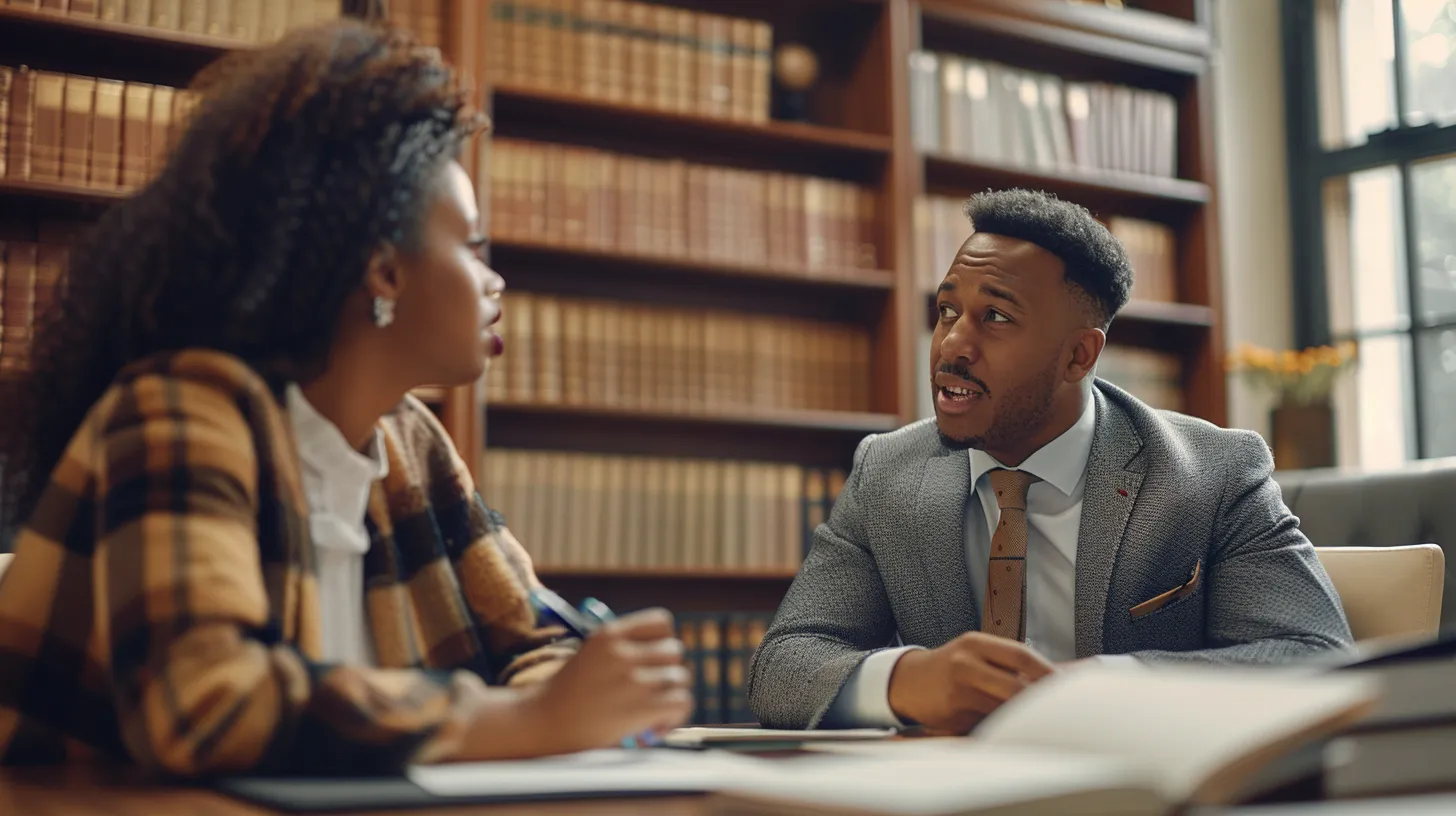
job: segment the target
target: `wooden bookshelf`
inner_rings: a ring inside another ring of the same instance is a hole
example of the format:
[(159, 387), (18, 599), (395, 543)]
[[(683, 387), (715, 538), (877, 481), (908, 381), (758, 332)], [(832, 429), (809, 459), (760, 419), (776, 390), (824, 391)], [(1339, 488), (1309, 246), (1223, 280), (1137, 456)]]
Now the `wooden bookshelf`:
[[(1133, 301), (1116, 317), (1109, 332), (1109, 343), (1156, 351), (1178, 357), (1187, 411), (1221, 425), (1227, 418), (1213, 144), (1210, 12), (1207, 0), (1161, 0), (1140, 4), (1157, 10), (1108, 8), (1092, 4), (1017, 0), (920, 0), (908, 4), (906, 56), (917, 49), (1082, 83), (1109, 83), (1172, 97), (1176, 135), (1173, 176), (1041, 164), (992, 162), (916, 148), (911, 123), (897, 140), (905, 196), (964, 196), (981, 190), (1020, 187), (1043, 190), (1088, 207), (1099, 218), (1122, 216), (1157, 222), (1174, 231), (1176, 248), (1170, 264), (1174, 271), (1178, 302)], [(921, 324), (921, 343), (934, 323), (933, 298)], [(912, 100), (904, 105), (914, 117)]]
[[(912, 212), (922, 194), (965, 195), (987, 188), (1024, 187), (1047, 190), (1107, 215), (1143, 217), (1172, 227), (1177, 237), (1178, 303), (1132, 302), (1113, 324), (1110, 341), (1169, 351), (1182, 359), (1188, 412), (1221, 424), (1226, 418), (1210, 72), (1213, 52), (1207, 0), (1150, 0), (1124, 11), (1053, 0), (656, 0), (651, 4), (767, 22), (776, 42), (802, 42), (820, 59), (820, 77), (809, 97), (808, 122), (732, 119), (625, 102), (570, 88), (488, 78), (483, 72), (492, 25), (491, 0), (412, 0), (439, 5), (445, 52), (481, 91), (496, 136), (604, 149), (646, 158), (678, 158), (740, 170), (808, 174), (867, 186), (877, 198), (879, 269), (745, 265), (529, 240), (496, 240), (491, 262), (508, 280), (506, 319), (511, 290), (643, 302), (689, 309), (715, 307), (844, 322), (870, 331), (874, 359), (861, 375), (873, 399), (868, 412), (766, 411), (721, 407), (646, 409), (492, 401), (484, 387), (418, 389), (415, 394), (438, 410), (466, 460), (479, 461), (488, 447), (650, 456), (740, 459), (844, 469), (864, 435), (889, 431), (916, 418), (923, 388), (916, 364), (925, 353), (926, 299), (917, 279)], [(917, 48), (974, 57), (1085, 82), (1119, 83), (1170, 94), (1177, 100), (1177, 174), (1169, 177), (1060, 168), (1052, 171), (918, 151), (912, 137), (908, 61)], [(0, 5), (0, 63), (180, 86), (203, 64), (247, 43)], [(548, 563), (539, 573), (570, 598), (589, 594), (626, 609), (660, 603), (679, 610), (773, 609), (793, 576), (788, 570), (582, 569)], [(0, 178), (0, 219), (20, 206), (70, 207), (87, 217), (128, 193)], [(490, 182), (472, 151), (463, 158), (487, 201)]]

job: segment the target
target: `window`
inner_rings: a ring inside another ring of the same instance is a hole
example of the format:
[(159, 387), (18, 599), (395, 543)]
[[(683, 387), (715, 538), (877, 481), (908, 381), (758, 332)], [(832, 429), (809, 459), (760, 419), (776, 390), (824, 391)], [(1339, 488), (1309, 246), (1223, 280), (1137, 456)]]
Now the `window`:
[(1456, 0), (1284, 0), (1282, 9), (1296, 304), (1296, 342), (1302, 346), (1352, 339), (1359, 343), (1360, 361), (1354, 375), (1344, 380), (1336, 396), (1340, 462), (1380, 467), (1416, 458), (1456, 455)]

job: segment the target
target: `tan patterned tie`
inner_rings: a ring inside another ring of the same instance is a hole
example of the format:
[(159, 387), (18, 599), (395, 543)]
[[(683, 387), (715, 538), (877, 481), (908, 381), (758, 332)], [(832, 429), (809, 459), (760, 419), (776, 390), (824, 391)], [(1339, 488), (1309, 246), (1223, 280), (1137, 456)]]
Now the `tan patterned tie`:
[(1040, 480), (1029, 472), (998, 469), (990, 470), (988, 475), (1000, 509), (1000, 519), (992, 538), (986, 592), (983, 601), (981, 628), (984, 632), (1020, 641), (1024, 639), (1024, 617), (1025, 562), (1028, 540), (1026, 509), (1027, 494), (1030, 484)]

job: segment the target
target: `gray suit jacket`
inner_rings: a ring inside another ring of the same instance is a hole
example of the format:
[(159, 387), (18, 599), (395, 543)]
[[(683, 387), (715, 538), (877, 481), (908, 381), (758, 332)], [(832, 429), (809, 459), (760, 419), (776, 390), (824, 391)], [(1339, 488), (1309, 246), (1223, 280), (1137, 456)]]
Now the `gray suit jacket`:
[[(1088, 462), (1075, 565), (1075, 640), (1077, 657), (1127, 653), (1149, 661), (1272, 663), (1350, 644), (1352, 638), (1335, 590), (1272, 479), (1273, 460), (1263, 440), (1253, 432), (1221, 429), (1199, 419), (1152, 409), (1100, 379), (1095, 383), (1096, 431)], [(748, 688), (751, 709), (766, 727), (816, 727), (851, 674), (869, 653), (889, 646), (897, 633), (905, 644), (934, 648), (979, 627), (978, 590), (968, 583), (963, 516), (969, 486), (969, 456), (941, 444), (933, 418), (863, 440), (855, 453), (853, 469), (828, 521), (816, 530), (813, 546), (753, 660)], [(1133, 616), (1132, 607), (1189, 583), (1197, 566), (1199, 578), (1189, 591), (1153, 612)]]

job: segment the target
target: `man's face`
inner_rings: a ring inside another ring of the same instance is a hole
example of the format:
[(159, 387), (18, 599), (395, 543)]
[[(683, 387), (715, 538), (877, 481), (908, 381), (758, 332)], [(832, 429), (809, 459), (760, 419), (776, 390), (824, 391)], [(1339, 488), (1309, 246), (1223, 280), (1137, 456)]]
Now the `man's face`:
[(1048, 440), (1040, 438), (1049, 420), (1058, 390), (1069, 381), (1076, 383), (1085, 373), (1073, 362), (1076, 333), (1087, 328), (1086, 314), (1072, 287), (1065, 281), (1063, 263), (1057, 256), (1027, 241), (977, 232), (961, 248), (940, 286), (937, 298), (938, 319), (931, 344), (931, 384), (938, 429), (949, 446), (985, 450), (1007, 464), (1017, 463)]

